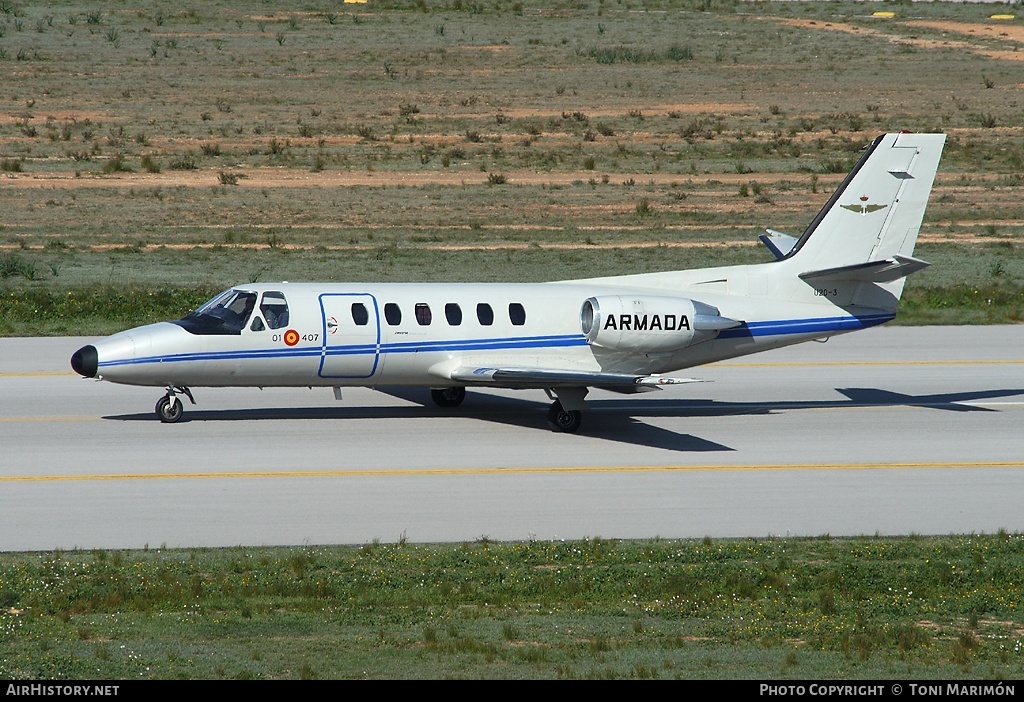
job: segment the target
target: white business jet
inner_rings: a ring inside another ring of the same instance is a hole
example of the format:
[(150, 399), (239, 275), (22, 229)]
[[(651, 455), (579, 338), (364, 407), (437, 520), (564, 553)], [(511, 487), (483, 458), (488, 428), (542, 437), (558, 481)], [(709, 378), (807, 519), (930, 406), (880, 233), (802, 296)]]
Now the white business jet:
[(893, 319), (906, 276), (929, 265), (912, 256), (945, 140), (944, 134), (893, 133), (879, 136), (799, 238), (768, 230), (761, 238), (777, 260), (758, 264), (530, 284), (347, 284), (281, 283), (234, 286), (180, 320), (130, 329), (75, 351), (70, 364), (82, 376), (126, 384), (167, 388), (155, 409), (162, 422), (177, 422), (183, 414), (182, 394), (195, 404), (191, 387), (332, 387), (338, 400), (344, 387), (428, 386), (437, 405), (451, 408), (463, 402), (467, 387), (543, 389), (553, 401), (547, 417), (552, 429), (576, 432), (590, 387), (631, 394), (695, 380), (664, 375), (681, 369), (874, 326)]

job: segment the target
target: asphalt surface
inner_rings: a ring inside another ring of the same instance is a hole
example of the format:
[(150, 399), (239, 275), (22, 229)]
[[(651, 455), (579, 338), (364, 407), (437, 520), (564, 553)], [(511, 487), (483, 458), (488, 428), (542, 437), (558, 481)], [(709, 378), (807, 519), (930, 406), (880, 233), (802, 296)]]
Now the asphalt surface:
[(390, 393), (366, 389), (347, 390), (339, 403), (329, 389), (194, 389), (198, 406), (186, 404), (184, 420), (174, 425), (159, 424), (151, 409), (163, 391), (86, 380), (71, 373), (68, 358), (91, 338), (0, 339), (0, 551), (368, 543), (372, 541), (457, 542), (484, 539), (672, 538), (1024, 532), (1024, 326), (877, 328), (684, 372), (711, 381), (633, 397), (594, 392), (579, 435), (554, 434), (545, 426), (547, 399), (542, 391), (473, 391), (457, 410), (434, 408), (425, 391)]

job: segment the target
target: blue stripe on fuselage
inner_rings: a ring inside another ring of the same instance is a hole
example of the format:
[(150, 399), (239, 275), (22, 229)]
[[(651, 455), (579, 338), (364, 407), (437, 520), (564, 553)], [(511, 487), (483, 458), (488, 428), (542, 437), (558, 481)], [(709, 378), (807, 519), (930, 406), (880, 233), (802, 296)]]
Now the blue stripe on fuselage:
[(721, 331), (717, 338), (721, 339), (762, 337), (767, 336), (781, 336), (797, 334), (836, 333), (864, 329), (893, 320), (896, 314), (878, 314), (855, 317), (831, 317), (753, 322), (749, 322), (737, 327)]
[(258, 350), (217, 351), (159, 355), (112, 361), (100, 361), (99, 367), (160, 363), (280, 358), (310, 357), (396, 353), (439, 352), (477, 350), (497, 350), (585, 346), (587, 342), (582, 335), (551, 335), (547, 336), (431, 341), (411, 341), (378, 345), (374, 344), (342, 345), (290, 348), (278, 348)]

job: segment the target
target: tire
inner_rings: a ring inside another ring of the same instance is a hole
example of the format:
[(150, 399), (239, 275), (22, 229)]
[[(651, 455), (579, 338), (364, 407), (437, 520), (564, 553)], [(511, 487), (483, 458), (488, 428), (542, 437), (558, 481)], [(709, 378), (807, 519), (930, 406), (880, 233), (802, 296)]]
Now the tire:
[(581, 412), (577, 410), (569, 411), (564, 410), (560, 402), (556, 401), (550, 406), (547, 419), (550, 427), (555, 431), (566, 433), (574, 433), (581, 427), (582, 416)]
[(431, 395), (432, 399), (435, 404), (441, 407), (458, 407), (464, 400), (466, 395), (466, 391), (464, 387), (448, 387), (450, 388), (431, 389)]
[(156, 414), (159, 420), (164, 423), (175, 423), (180, 419), (183, 413), (183, 403), (176, 397), (165, 395), (157, 403), (155, 409)]

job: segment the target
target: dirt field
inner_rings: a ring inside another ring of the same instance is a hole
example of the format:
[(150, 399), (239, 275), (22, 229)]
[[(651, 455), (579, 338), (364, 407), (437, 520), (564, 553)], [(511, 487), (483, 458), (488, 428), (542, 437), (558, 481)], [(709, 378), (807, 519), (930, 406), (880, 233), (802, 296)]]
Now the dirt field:
[[(988, 7), (931, 3), (895, 6), (896, 18), (876, 18), (872, 3), (647, 2), (642, 8), (605, 0), (545, 3), (382, 2), (356, 6), (321, 1), (296, 12), (268, 12), (264, 3), (230, 0), (209, 8), (152, 0), (126, 6), (117, 2), (16, 7), (0, 16), (0, 62), (6, 78), (0, 96), (0, 250), (29, 262), (33, 280), (8, 274), (0, 285), (64, 285), (110, 270), (109, 253), (131, 251), (115, 264), (175, 283), (199, 264), (190, 254), (220, 257), (244, 250), (281, 253), (405, 250), (590, 251), (751, 248), (765, 226), (799, 234), (874, 135), (891, 130), (945, 131), (950, 137), (921, 241), (934, 246), (969, 247), (970, 256), (1001, 259), (1000, 274), (1018, 283), (1017, 248), (1024, 229), (1020, 44), (1024, 24), (988, 19)], [(487, 275), (516, 278), (514, 261)], [(278, 266), (270, 260), (261, 275), (274, 278)]]

